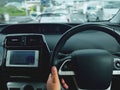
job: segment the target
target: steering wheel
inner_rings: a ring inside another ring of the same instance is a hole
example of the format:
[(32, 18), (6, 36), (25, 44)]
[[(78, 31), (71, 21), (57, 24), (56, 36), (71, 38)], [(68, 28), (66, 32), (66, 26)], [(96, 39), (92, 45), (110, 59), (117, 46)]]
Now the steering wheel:
[[(114, 59), (111, 53), (106, 50), (98, 49), (91, 49), (77, 50), (73, 51), (70, 55), (70, 58), (66, 60), (62, 60), (58, 59), (58, 55), (63, 46), (70, 37), (77, 33), (89, 30), (95, 30), (104, 32), (110, 35), (114, 38), (115, 38), (118, 43), (120, 44), (120, 37), (119, 33), (116, 32), (108, 26), (107, 25), (95, 24), (82, 24), (84, 25), (79, 25), (74, 27), (70, 29), (66, 32), (65, 32), (56, 45), (51, 56), (51, 60), (52, 64), (53, 65), (57, 66), (58, 70), (58, 75), (61, 76), (71, 76), (75, 78), (74, 80), (73, 80), (78, 90), (79, 89), (106, 89), (110, 86), (112, 81), (113, 65), (113, 59)], [(65, 70), (63, 70), (65, 65), (66, 67), (67, 65), (67, 69)], [(58, 66), (61, 61), (63, 63), (61, 64), (60, 65), (58, 69)]]

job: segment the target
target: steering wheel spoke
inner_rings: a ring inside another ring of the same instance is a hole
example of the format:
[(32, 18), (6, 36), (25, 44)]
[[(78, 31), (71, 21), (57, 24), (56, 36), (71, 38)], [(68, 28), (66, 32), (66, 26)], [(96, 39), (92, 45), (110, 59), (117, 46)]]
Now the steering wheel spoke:
[(69, 60), (65, 60), (62, 64), (59, 69), (58, 74), (62, 76), (74, 76), (75, 74), (73, 70), (72, 69), (71, 63), (71, 59), (67, 59)]

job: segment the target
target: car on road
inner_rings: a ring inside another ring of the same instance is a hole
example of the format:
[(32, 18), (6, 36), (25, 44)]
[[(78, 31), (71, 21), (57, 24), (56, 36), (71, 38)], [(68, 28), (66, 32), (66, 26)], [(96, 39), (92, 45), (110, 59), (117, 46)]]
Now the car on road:
[(104, 12), (102, 7), (100, 6), (88, 6), (86, 11), (86, 15), (85, 13), (87, 21), (98, 21), (103, 20), (103, 16)]
[(52, 12), (56, 13), (60, 13), (69, 14), (67, 10), (64, 8), (60, 8), (56, 9)]
[(7, 13), (1, 13), (0, 16), (0, 23), (7, 23), (10, 19), (9, 14)]
[(70, 22), (70, 18), (68, 17), (67, 16), (65, 13), (44, 13), (40, 14), (37, 18), (37, 19), (39, 22), (40, 23), (66, 23)]
[(29, 15), (31, 19), (32, 19), (36, 21), (36, 18), (42, 13), (40, 12), (30, 12), (30, 15)]

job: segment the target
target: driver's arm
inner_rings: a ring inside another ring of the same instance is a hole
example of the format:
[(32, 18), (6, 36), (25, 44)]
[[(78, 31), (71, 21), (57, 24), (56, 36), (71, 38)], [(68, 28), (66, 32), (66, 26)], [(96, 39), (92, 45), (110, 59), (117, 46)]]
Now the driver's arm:
[[(61, 90), (60, 82), (59, 79), (56, 67), (54, 65), (51, 69), (51, 73), (48, 78), (47, 85), (47, 90)], [(68, 86), (65, 82), (63, 78), (61, 81), (61, 82), (64, 88), (67, 89), (68, 89)]]

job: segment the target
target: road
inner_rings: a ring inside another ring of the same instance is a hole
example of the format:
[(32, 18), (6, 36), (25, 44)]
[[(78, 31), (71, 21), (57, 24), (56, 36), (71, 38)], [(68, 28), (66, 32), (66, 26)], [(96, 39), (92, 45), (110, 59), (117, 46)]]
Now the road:
[(33, 21), (29, 16), (16, 16), (18, 17), (12, 16), (14, 17), (10, 17), (10, 20), (6, 23), (11, 23), (9, 24), (13, 23), (17, 24), (18, 23), (25, 23)]
[(74, 13), (76, 14), (72, 14), (70, 15), (71, 19), (71, 22), (74, 23), (81, 23), (86, 21), (86, 18), (84, 14)]
[[(19, 16), (15, 17), (10, 17), (10, 21), (5, 23), (12, 24), (15, 23), (13, 24), (22, 23), (39, 23), (36, 21), (31, 19), (30, 16)], [(70, 17), (71, 20), (70, 23), (81, 23), (86, 21), (85, 16), (86, 15), (75, 13), (77, 14), (71, 14)]]
[[(37, 23), (39, 22), (34, 20), (29, 16), (15, 16), (17, 17), (13, 16), (15, 17), (10, 17), (10, 21), (6, 22), (1, 22), (4, 23), (12, 24), (23, 23)], [(70, 23), (82, 23), (87, 21), (86, 18), (87, 17), (83, 14), (79, 13), (72, 13), (68, 16), (70, 16)], [(104, 16), (103, 20), (107, 20), (114, 16), (118, 10), (119, 9), (104, 9), (103, 13), (104, 11)]]

